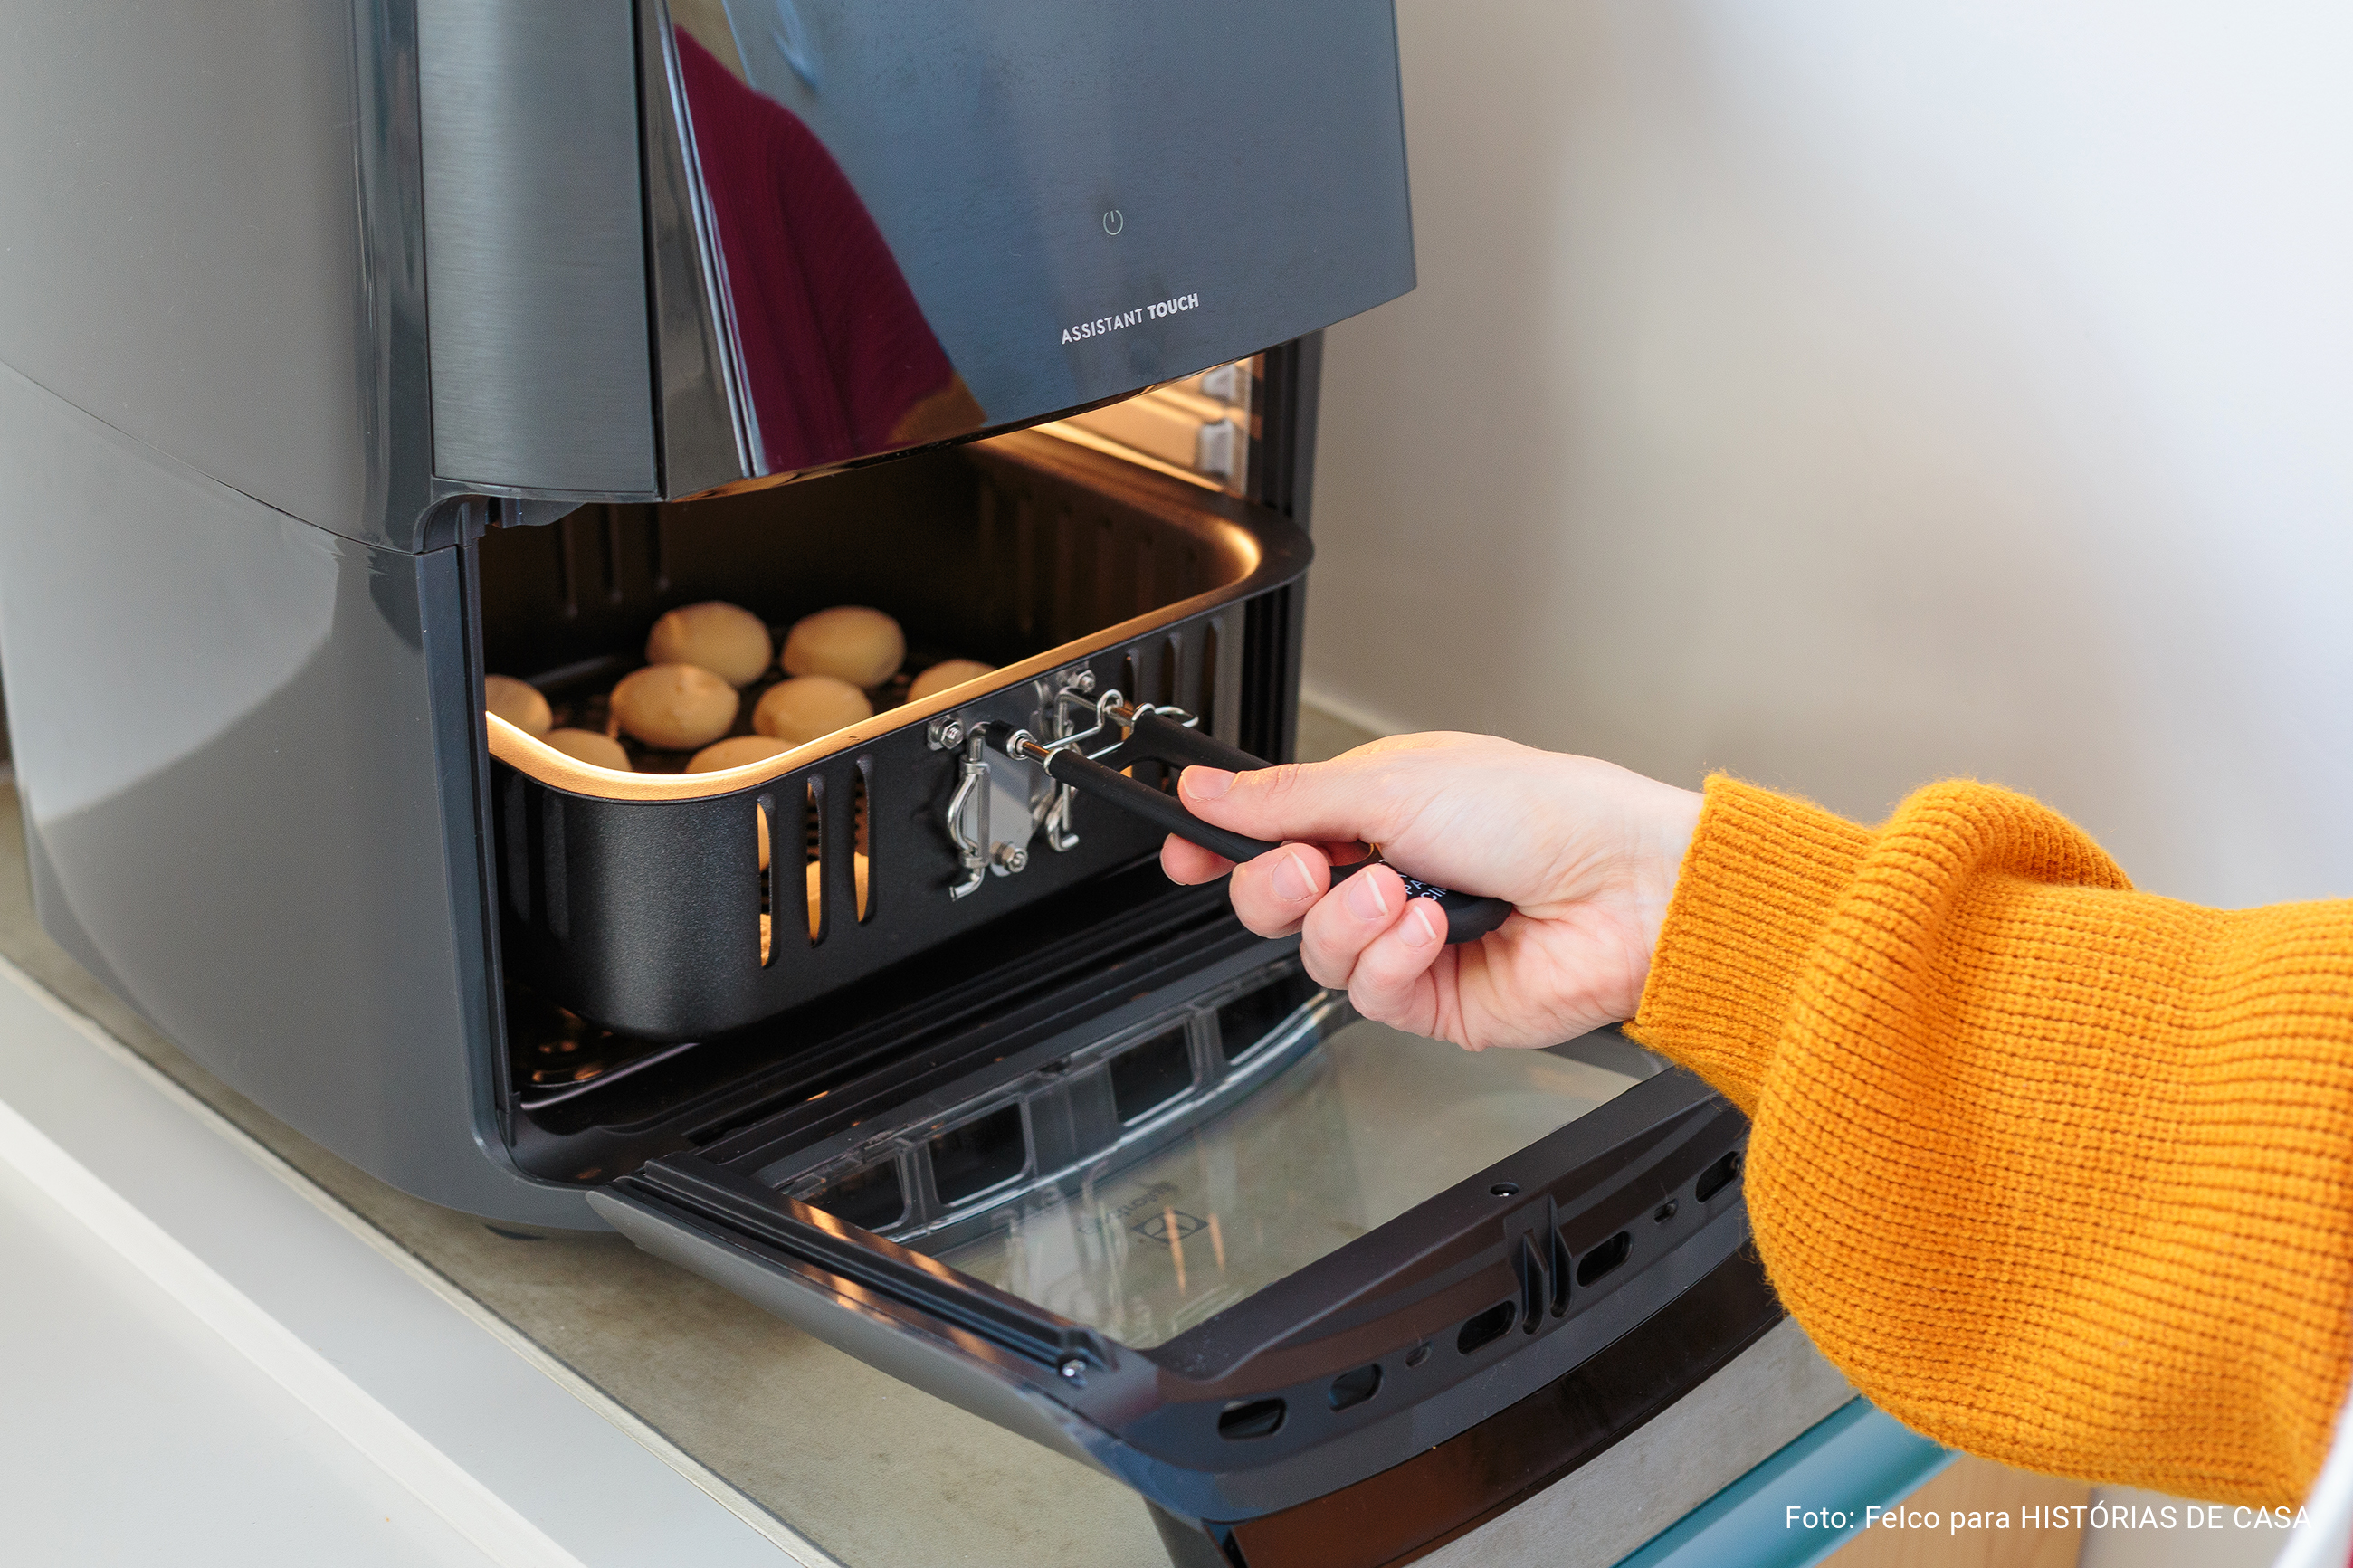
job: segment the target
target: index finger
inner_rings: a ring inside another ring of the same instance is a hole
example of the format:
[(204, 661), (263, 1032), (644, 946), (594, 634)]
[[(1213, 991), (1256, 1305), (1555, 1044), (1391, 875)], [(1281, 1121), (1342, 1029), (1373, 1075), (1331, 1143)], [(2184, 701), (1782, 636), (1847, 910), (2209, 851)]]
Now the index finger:
[(1393, 753), (1373, 753), (1314, 763), (1291, 763), (1238, 772), (1196, 765), (1186, 768), (1178, 777), (1179, 797), (1187, 809), (1209, 824), (1264, 840), (1380, 843), (1396, 836), (1410, 820), (1419, 804), (1399, 783)]

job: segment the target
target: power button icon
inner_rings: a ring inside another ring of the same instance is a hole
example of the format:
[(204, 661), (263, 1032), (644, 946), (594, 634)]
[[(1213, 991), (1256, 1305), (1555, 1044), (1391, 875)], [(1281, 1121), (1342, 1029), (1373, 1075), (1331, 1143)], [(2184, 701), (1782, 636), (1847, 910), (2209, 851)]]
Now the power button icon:
[(1117, 209), (1111, 209), (1103, 215), (1103, 226), (1105, 233), (1110, 236), (1117, 236), (1123, 231), (1124, 219), (1123, 213)]

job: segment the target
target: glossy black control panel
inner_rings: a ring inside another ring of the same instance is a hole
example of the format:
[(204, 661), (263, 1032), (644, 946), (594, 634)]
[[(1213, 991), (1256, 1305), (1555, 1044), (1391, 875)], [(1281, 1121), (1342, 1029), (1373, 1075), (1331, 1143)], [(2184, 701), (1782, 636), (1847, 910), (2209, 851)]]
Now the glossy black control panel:
[(1175, 6), (1128, 0), (1044, 0), (1012, 7), (970, 0), (677, 0), (668, 53), (733, 365), (733, 400), (753, 468), (780, 474), (1039, 418), (1254, 353), (1404, 293), (1413, 278), (1392, 9), (1386, 0), (1309, 0), (1275, 7), (1233, 0)]

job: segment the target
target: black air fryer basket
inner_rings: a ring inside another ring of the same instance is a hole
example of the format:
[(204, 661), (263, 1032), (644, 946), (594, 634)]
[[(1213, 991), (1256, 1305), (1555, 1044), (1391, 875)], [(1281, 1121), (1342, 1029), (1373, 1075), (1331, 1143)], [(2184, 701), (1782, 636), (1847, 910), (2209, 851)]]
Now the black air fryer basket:
[(1043, 775), (968, 739), (987, 725), (1052, 735), (1071, 693), (1119, 692), (1197, 714), (1202, 731), (1262, 756), (1282, 756), (1295, 672), (1299, 587), (1311, 551), (1303, 533), (1272, 510), (1030, 433), (780, 489), (670, 505), (589, 508), (546, 527), (494, 531), (479, 552), (485, 668), (534, 682), (565, 712), (641, 662), (646, 629), (668, 607), (717, 597), (744, 605), (778, 627), (831, 604), (870, 605), (895, 616), (908, 633), (912, 670), (932, 657), (968, 656), (998, 666), (990, 676), (871, 720), (754, 767), (722, 775), (603, 774), (494, 724), (492, 766), (505, 963), (542, 997), (610, 1030), (655, 1042), (702, 1039), (791, 1009), (1155, 853), (1162, 831), (1110, 806), (1058, 794)]

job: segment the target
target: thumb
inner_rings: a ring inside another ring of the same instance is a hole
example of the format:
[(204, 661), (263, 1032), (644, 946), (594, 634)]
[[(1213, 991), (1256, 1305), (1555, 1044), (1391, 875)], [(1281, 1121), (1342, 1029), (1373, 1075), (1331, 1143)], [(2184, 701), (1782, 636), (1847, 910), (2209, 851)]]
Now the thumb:
[(1266, 840), (1337, 843), (1356, 840), (1377, 843), (1395, 837), (1406, 816), (1394, 790), (1379, 787), (1380, 756), (1345, 757), (1318, 763), (1293, 763), (1236, 773), (1203, 766), (1187, 767), (1179, 778), (1179, 795), (1187, 808), (1216, 826)]

